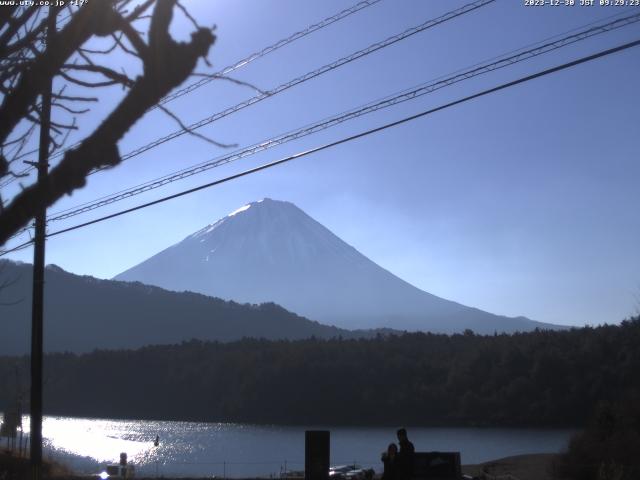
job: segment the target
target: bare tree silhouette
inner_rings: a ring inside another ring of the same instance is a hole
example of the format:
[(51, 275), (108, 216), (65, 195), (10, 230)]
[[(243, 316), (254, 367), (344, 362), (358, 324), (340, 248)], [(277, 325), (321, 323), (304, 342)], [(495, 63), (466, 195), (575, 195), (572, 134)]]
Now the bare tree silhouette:
[[(65, 90), (67, 85), (96, 88), (120, 85), (127, 91), (118, 105), (103, 119), (101, 124), (80, 142), (67, 149), (59, 162), (51, 169), (46, 182), (33, 184), (23, 189), (5, 205), (0, 196), (0, 245), (25, 226), (42, 206), (49, 206), (62, 197), (85, 185), (87, 174), (96, 169), (114, 167), (122, 161), (117, 144), (125, 133), (167, 94), (193, 74), (199, 59), (206, 57), (215, 40), (212, 28), (201, 27), (177, 0), (146, 0), (132, 8), (132, 0), (103, 0), (88, 2), (80, 7), (56, 11), (64, 20), (50, 42), (46, 42), (47, 9), (37, 6), (22, 7), (10, 6), (0, 8), (0, 92), (3, 96), (0, 108), (0, 183), (26, 174), (17, 168), (19, 160), (25, 157), (24, 149), (39, 124), (42, 107), (39, 99), (49, 79), (60, 76), (66, 85), (52, 93), (52, 106), (65, 120), (54, 119), (51, 124), (51, 152), (61, 149), (70, 132), (77, 129), (76, 117), (88, 111), (86, 106), (98, 100), (95, 96), (78, 95)], [(141, 61), (142, 73), (134, 78), (109, 66), (109, 55), (118, 50)], [(178, 42), (168, 33), (175, 9), (181, 11), (195, 27), (189, 42)], [(102, 49), (89, 49), (86, 42), (97, 37), (108, 39), (109, 46)], [(181, 125), (180, 119), (164, 107), (160, 108)], [(138, 31), (145, 26), (146, 34)]]

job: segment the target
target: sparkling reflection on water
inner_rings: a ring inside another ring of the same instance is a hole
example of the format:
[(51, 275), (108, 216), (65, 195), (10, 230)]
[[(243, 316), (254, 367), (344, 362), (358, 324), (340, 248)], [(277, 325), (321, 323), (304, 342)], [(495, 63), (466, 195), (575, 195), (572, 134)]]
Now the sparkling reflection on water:
[[(300, 470), (304, 468), (304, 430), (309, 429), (331, 429), (331, 464), (357, 463), (369, 468), (380, 469), (379, 453), (391, 442), (395, 440), (395, 429), (379, 427), (340, 427), (262, 426), (242, 424), (92, 419), (64, 417), (44, 417), (43, 433), (47, 454), (55, 460), (65, 464), (79, 473), (97, 473), (108, 463), (117, 463), (121, 452), (126, 452), (130, 462), (136, 465), (138, 475), (223, 477), (278, 476), (283, 469)], [(410, 436), (418, 450), (460, 451), (463, 463), (475, 463), (517, 454), (549, 452), (557, 452), (563, 449), (573, 430), (473, 428), (412, 428), (408, 426)], [(28, 433), (29, 419), (27, 415), (23, 419), (24, 430)], [(157, 434), (160, 438), (160, 446), (153, 446)]]

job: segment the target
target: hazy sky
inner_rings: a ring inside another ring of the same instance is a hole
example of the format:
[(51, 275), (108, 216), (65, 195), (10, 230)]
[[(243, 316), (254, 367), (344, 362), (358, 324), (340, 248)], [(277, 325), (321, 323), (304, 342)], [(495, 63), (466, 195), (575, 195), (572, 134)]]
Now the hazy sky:
[[(72, 272), (110, 278), (244, 204), (265, 197), (291, 201), (381, 266), (428, 292), (498, 314), (521, 315), (540, 321), (575, 325), (617, 322), (640, 309), (640, 190), (637, 183), (640, 176), (640, 47), (467, 103), (396, 128), (254, 175), (49, 240), (46, 263), (55, 263)], [(499, 0), (490, 5), (419, 34), (203, 128), (201, 132), (219, 141), (245, 146), (603, 18), (633, 10), (617, 7), (526, 7), (522, 0)], [(467, 3), (449, 0), (384, 0), (380, 3), (250, 64), (232, 75), (266, 90), (343, 56)], [(502, 82), (640, 37), (639, 23), (505, 69), (458, 84), (407, 103), (348, 123), (114, 205), (48, 227), (52, 231), (172, 193), (457, 99)], [(353, 4), (356, 0), (288, 1), (190, 0), (183, 2), (202, 25), (216, 24), (218, 39), (209, 56), (214, 68), (203, 66), (198, 70), (212, 72)], [(87, 187), (49, 209), (52, 213), (229, 152), (192, 137), (184, 136), (130, 160), (115, 169), (91, 176)], [(250, 89), (218, 80), (168, 105), (189, 124), (256, 94)], [(123, 154), (178, 127), (169, 117), (155, 110), (140, 121), (119, 146)], [(72, 142), (87, 134), (123, 95), (119, 87), (102, 92), (101, 103), (81, 119), (82, 130)], [(192, 27), (178, 16), (173, 32), (186, 39)], [(109, 61), (135, 73), (136, 61), (120, 56)], [(9, 257), (30, 262), (33, 254), (29, 248)]]

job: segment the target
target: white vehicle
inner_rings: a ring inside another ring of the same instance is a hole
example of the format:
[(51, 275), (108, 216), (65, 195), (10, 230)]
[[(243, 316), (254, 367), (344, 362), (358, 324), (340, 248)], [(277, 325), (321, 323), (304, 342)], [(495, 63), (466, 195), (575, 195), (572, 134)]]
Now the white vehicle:
[(352, 470), (351, 470), (345, 474), (345, 478), (348, 480), (364, 480), (366, 475), (364, 470), (360, 467), (361, 468), (356, 468)]
[(329, 476), (331, 480), (359, 480), (364, 478), (364, 471), (361, 466), (353, 464), (354, 465), (343, 465), (331, 467), (329, 471)]
[(101, 473), (96, 476), (103, 480), (106, 480), (111, 478), (116, 479), (130, 479), (135, 477), (135, 467), (130, 464), (125, 466), (119, 465), (107, 465)]

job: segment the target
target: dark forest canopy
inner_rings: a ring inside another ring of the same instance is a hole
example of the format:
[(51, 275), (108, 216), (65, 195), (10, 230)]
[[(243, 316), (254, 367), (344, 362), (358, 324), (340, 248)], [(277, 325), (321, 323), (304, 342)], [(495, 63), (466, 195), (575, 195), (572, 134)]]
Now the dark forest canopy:
[[(616, 326), (589, 327), (567, 331), (540, 331), (511, 335), (477, 336), (471, 332), (452, 336), (418, 333), (384, 336), (366, 340), (327, 340), (273, 341), (250, 339), (229, 343), (191, 341), (171, 346), (151, 346), (136, 350), (98, 351), (85, 355), (53, 354), (45, 357), (45, 413), (99, 417), (298, 424), (565, 426), (585, 425), (598, 403), (615, 400), (640, 387), (640, 316)], [(23, 389), (27, 386), (28, 361), (26, 357), (0, 357), (0, 408), (8, 403), (15, 393), (16, 371)]]

